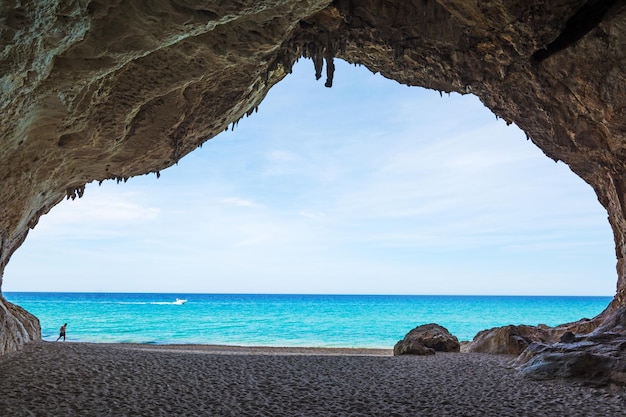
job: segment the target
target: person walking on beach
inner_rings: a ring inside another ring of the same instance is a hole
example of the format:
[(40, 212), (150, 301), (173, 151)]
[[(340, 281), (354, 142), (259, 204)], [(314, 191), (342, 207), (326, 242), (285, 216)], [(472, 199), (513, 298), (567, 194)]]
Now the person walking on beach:
[(67, 323), (65, 323), (60, 329), (60, 334), (56, 341), (57, 341), (62, 338), (64, 342), (66, 339), (66, 329)]

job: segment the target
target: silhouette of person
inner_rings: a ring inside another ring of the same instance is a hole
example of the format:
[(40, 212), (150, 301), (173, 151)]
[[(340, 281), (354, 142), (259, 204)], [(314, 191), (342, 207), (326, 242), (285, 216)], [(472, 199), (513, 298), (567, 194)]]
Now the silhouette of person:
[(65, 323), (60, 329), (60, 334), (56, 341), (57, 341), (62, 338), (64, 342), (66, 339), (66, 329), (67, 323)]

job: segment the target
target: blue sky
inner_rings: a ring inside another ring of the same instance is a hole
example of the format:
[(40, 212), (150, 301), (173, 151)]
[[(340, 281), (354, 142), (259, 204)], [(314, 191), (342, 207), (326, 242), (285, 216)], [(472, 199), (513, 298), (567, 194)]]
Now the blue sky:
[(552, 162), (514, 126), (506, 126), (473, 96), (449, 95), (403, 85), (339, 61), (331, 90), (315, 79), (312, 62), (301, 59), (293, 73), (271, 90), (256, 114), (242, 120), (234, 130), (223, 133), (157, 176), (140, 176), (121, 184), (112, 181), (88, 184), (83, 199), (63, 202), (43, 217), (5, 269), (3, 291), (100, 291), (123, 292), (432, 294), (614, 295), (616, 279), (613, 239), (607, 217), (591, 188), (561, 163)]

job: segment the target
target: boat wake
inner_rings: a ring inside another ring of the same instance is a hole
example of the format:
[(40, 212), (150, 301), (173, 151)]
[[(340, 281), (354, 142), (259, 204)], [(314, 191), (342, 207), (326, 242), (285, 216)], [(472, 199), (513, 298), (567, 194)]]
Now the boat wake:
[(178, 298), (174, 301), (165, 301), (143, 302), (118, 302), (114, 304), (127, 305), (181, 305), (186, 303), (188, 301), (185, 299), (180, 299)]

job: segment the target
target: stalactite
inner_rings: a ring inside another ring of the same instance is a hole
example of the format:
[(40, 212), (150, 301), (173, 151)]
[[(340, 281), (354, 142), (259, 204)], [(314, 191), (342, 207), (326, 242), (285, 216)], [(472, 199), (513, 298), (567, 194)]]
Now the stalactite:
[(81, 198), (84, 194), (85, 188), (85, 184), (81, 185), (82, 186), (68, 188), (66, 191), (66, 199), (71, 199), (75, 201), (76, 197)]
[(312, 54), (311, 58), (313, 62), (315, 71), (315, 76), (316, 80), (320, 79), (322, 75), (323, 65), (323, 55), (317, 46), (313, 47), (315, 49), (313, 54)]
[(324, 61), (326, 61), (326, 78), (325, 87), (332, 87), (334, 75), (335, 67), (334, 63), (335, 51), (345, 49), (345, 42), (334, 42), (328, 38), (330, 38), (330, 34), (326, 34), (323, 38), (326, 38), (313, 42), (309, 42), (301, 47), (295, 49), (302, 49), (302, 56), (311, 59), (314, 65), (315, 75), (316, 81), (321, 78), (324, 67)]
[(325, 87), (330, 88), (332, 87), (334, 75), (335, 68), (334, 63), (334, 54), (332, 49), (327, 47), (325, 55), (326, 65), (326, 70), (327, 78), (325, 83)]

